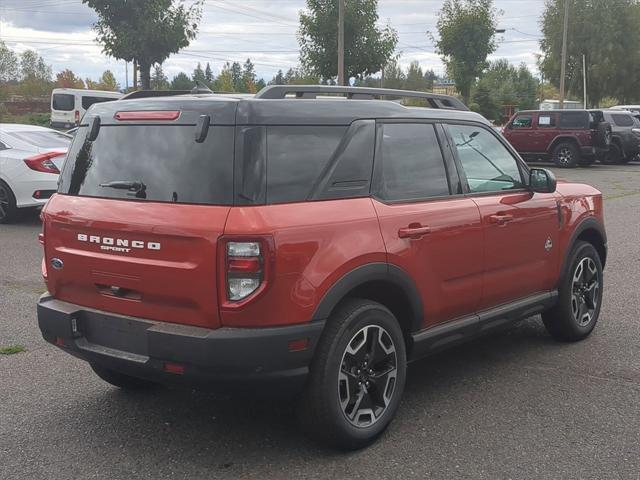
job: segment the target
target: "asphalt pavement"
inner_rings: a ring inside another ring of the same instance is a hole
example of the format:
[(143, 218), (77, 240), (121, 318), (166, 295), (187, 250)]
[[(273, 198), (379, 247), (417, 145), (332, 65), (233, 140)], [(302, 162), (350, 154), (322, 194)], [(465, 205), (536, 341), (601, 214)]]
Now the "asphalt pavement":
[(293, 416), (292, 401), (164, 389), (146, 393), (127, 394), (99, 380), (86, 364), (46, 344), (40, 337), (35, 316), (36, 299), (45, 290), (40, 275), (41, 248), (36, 239), (41, 226), (35, 214), (14, 225), (0, 225), (0, 346), (24, 345), (26, 352), (0, 356), (0, 479), (57, 479), (344, 478), (605, 479), (640, 479), (640, 164), (556, 171), (561, 178), (593, 184), (604, 192), (610, 254), (605, 272), (604, 302), (598, 326), (590, 338), (574, 345), (553, 342), (536, 316), (505, 332), (448, 351), (411, 365), (403, 402), (395, 421), (381, 439), (368, 449), (348, 454), (328, 450), (307, 440), (297, 429)]

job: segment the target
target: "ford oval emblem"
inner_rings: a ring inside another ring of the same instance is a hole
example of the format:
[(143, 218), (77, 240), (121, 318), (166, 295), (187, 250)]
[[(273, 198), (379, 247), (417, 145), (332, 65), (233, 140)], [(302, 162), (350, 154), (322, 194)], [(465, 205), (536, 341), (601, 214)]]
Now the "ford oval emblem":
[(63, 268), (64, 264), (62, 260), (58, 258), (52, 258), (50, 263), (53, 268), (59, 270)]

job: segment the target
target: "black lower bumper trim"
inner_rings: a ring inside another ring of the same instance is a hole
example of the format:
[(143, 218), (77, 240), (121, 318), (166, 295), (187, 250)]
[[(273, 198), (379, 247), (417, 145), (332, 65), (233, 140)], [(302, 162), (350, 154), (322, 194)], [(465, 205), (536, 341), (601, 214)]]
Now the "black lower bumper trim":
[[(148, 320), (112, 314), (63, 302), (45, 294), (40, 299), (38, 305), (38, 324), (45, 340), (80, 358), (126, 374), (163, 383), (238, 383), (272, 381), (281, 381), (302, 385), (325, 322), (316, 321), (300, 325), (265, 328), (228, 328), (210, 329)], [(300, 351), (289, 351), (289, 342), (308, 338), (308, 348)], [(170, 373), (164, 370), (167, 362), (184, 366), (184, 374)]]

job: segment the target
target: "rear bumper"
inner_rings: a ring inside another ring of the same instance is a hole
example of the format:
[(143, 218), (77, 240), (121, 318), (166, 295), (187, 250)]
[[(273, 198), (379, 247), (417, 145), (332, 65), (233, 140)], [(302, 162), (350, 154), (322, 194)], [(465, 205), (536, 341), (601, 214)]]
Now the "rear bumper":
[[(116, 315), (75, 305), (55, 299), (46, 293), (38, 301), (38, 323), (44, 339), (76, 357), (133, 376), (162, 383), (234, 385), (257, 382), (279, 382), (295, 391), (303, 386), (324, 322), (313, 322), (302, 325), (256, 329), (222, 328), (214, 330)], [(299, 351), (289, 351), (289, 341), (309, 339), (308, 349)], [(179, 374), (166, 372), (166, 363), (182, 366), (185, 372)]]
[(51, 121), (50, 124), (51, 128), (56, 129), (69, 129), (73, 128), (77, 126), (75, 122), (76, 121), (70, 122)]

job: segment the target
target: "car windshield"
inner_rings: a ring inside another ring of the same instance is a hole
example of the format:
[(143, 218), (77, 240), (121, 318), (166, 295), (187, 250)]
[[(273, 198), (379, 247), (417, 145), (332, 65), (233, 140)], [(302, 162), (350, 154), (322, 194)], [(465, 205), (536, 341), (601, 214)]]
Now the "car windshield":
[(52, 130), (49, 131), (45, 130), (35, 130), (31, 131), (27, 131), (11, 132), (8, 134), (20, 140), (40, 148), (68, 148), (70, 144), (72, 137), (63, 133)]

